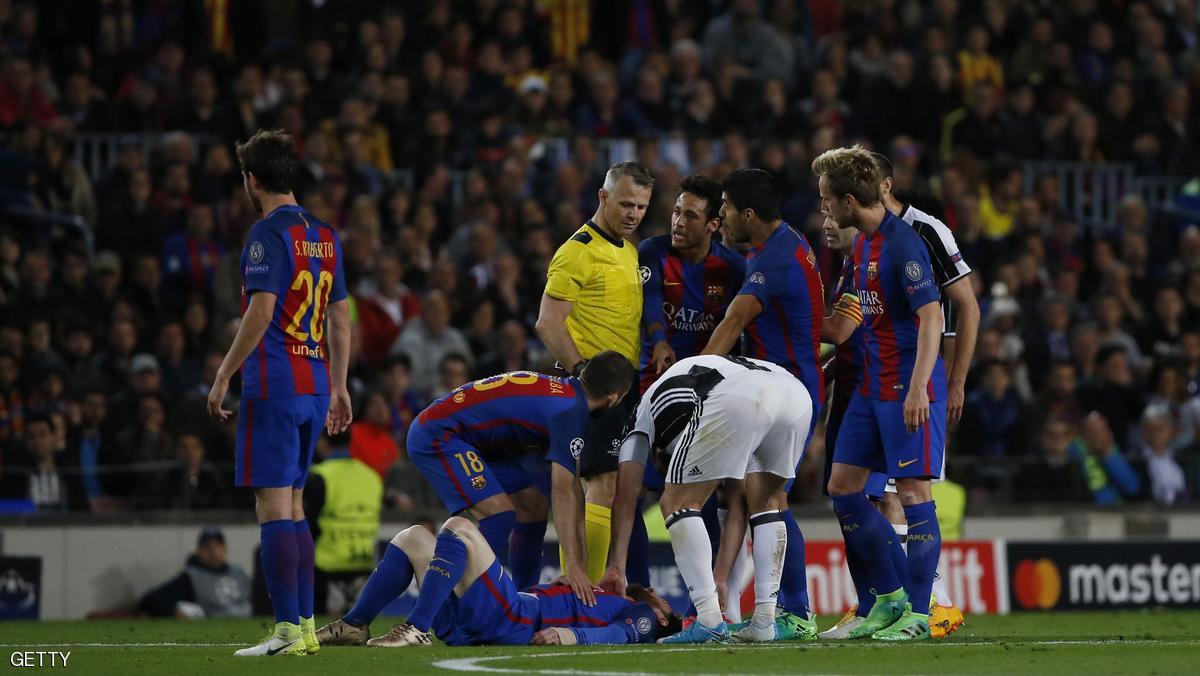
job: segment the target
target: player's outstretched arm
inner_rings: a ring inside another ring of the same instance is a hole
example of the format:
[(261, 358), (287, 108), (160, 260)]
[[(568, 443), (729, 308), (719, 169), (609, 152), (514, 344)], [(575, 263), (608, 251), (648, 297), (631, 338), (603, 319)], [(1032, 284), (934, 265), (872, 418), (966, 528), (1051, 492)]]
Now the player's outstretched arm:
[(752, 295), (744, 294), (739, 294), (734, 299), (727, 310), (725, 316), (713, 333), (702, 354), (725, 355), (730, 354), (738, 342), (745, 327), (762, 312), (763, 306), (759, 299)]
[(917, 353), (903, 409), (905, 423), (909, 433), (913, 432), (929, 419), (929, 400), (927, 386), (937, 360), (943, 328), (943, 320), (940, 303), (935, 301), (927, 303), (916, 310), (919, 321)]
[(589, 607), (595, 605), (595, 595), (587, 572), (586, 549), (584, 544), (583, 523), (583, 497), (580, 482), (577, 475), (556, 462), (552, 462), (551, 467), (553, 519), (563, 552), (563, 574), (576, 595)]
[(722, 489), (728, 505), (728, 513), (723, 527), (714, 569), (714, 579), (717, 583), (719, 602), (723, 611), (727, 608), (728, 594), (728, 579), (738, 555), (743, 547), (748, 523), (748, 508), (745, 500), (744, 481), (727, 479), (723, 482)]
[(629, 461), (620, 463), (618, 470), (617, 481), (612, 510), (612, 531), (607, 570), (600, 584), (602, 589), (622, 595), (626, 594), (626, 565), (629, 543), (635, 519), (641, 517), (637, 512), (636, 505), (645, 472), (645, 466), (639, 462)]
[(207, 405), (209, 414), (216, 419), (223, 421), (228, 419), (232, 412), (223, 408), (222, 404), (227, 393), (229, 384), (233, 374), (240, 369), (245, 360), (259, 344), (271, 322), (277, 298), (276, 294), (264, 291), (259, 291), (252, 294), (246, 311), (243, 316), (232, 344), (221, 365), (209, 393)]
[(957, 314), (957, 325), (955, 336), (947, 340), (948, 372), (947, 377), (948, 385), (947, 416), (949, 420), (957, 420), (961, 418), (965, 399), (965, 382), (973, 357), (981, 314), (970, 278), (960, 278), (943, 289), (943, 295), (951, 301)]
[(328, 306), (327, 312), (330, 329), (328, 345), (330, 362), (331, 392), (330, 405), (326, 422), (327, 431), (332, 435), (339, 434), (348, 428), (353, 419), (352, 406), (347, 384), (349, 358), (351, 335), (350, 317), (348, 301), (344, 299)]
[(572, 309), (573, 302), (555, 298), (544, 292), (535, 328), (538, 335), (554, 357), (563, 368), (570, 371), (584, 359), (566, 328), (566, 320)]

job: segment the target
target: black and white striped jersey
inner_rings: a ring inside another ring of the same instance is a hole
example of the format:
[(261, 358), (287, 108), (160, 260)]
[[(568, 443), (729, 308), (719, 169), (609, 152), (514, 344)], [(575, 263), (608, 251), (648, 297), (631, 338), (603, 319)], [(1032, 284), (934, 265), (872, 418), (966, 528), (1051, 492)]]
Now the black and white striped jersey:
[(634, 460), (645, 463), (647, 446), (663, 449), (673, 453), (677, 447), (686, 447), (704, 413), (704, 405), (713, 389), (733, 374), (750, 370), (787, 372), (777, 365), (743, 357), (704, 355), (681, 360), (669, 368), (644, 394), (638, 408), (634, 425), (622, 450), (621, 461)]
[[(929, 252), (934, 278), (942, 289), (970, 274), (972, 270), (963, 257), (951, 230), (939, 219), (911, 205), (907, 205), (901, 211), (900, 218), (912, 226), (925, 244)], [(957, 317), (952, 303), (943, 298), (942, 305), (944, 320), (943, 336), (955, 336)]]

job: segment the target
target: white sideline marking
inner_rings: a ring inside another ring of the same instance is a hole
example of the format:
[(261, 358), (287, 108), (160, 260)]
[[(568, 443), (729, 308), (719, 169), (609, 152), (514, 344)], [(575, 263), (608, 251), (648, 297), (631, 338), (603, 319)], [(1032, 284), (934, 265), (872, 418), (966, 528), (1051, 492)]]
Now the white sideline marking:
[[(490, 667), (484, 664), (506, 660), (530, 658), (572, 658), (585, 656), (638, 653), (696, 652), (723, 651), (731, 647), (727, 645), (706, 645), (700, 646), (665, 648), (656, 650), (634, 649), (614, 649), (571, 652), (561, 651), (540, 653), (447, 659), (433, 662), (432, 666), (447, 670), (480, 673), (519, 673), (576, 676), (646, 676), (660, 672), (600, 671), (573, 669), (535, 669)], [(939, 646), (958, 647), (987, 646), (1089, 645), (1093, 646), (1116, 645), (1200, 645), (1200, 641), (1162, 640), (1135, 640), (1102, 639), (1098, 640), (1055, 640), (956, 642), (939, 643)], [(731, 646), (738, 650), (794, 649), (799, 650), (849, 648), (866, 646), (884, 648), (889, 646), (879, 643), (819, 642), (807, 643), (741, 645)]]

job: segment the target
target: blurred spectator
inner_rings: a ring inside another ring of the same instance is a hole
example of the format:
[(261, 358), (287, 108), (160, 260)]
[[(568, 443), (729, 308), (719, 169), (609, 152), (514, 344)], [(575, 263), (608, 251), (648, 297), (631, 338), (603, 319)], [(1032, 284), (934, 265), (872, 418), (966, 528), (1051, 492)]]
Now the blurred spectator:
[(406, 355), (412, 365), (413, 388), (427, 396), (437, 387), (438, 367), (445, 356), (452, 353), (463, 355), (470, 354), (470, 347), (462, 332), (450, 325), (451, 312), (446, 294), (440, 291), (431, 291), (425, 296), (420, 316), (412, 321), (402, 333), (393, 347), (393, 351)]
[(406, 324), (420, 313), (420, 299), (403, 283), (404, 267), (400, 255), (393, 251), (382, 251), (376, 257), (372, 276), (360, 282), (354, 294), (362, 336), (363, 358), (370, 364), (377, 364), (384, 358)]
[(1094, 503), (1098, 505), (1114, 505), (1137, 496), (1141, 488), (1140, 479), (1123, 454), (1108, 423), (1100, 413), (1092, 412), (1085, 417), (1081, 429), (1081, 436), (1071, 443), (1070, 454), (1082, 468)]
[(215, 215), (211, 205), (197, 202), (188, 209), (186, 231), (167, 237), (163, 247), (161, 267), (164, 285), (173, 291), (177, 297), (186, 297), (193, 294), (211, 298), (213, 287), (213, 276), (224, 248), (213, 239)]
[(439, 364), (438, 371), (438, 384), (431, 396), (431, 399), (441, 398), (462, 385), (470, 382), (470, 367), (466, 358), (462, 354), (453, 353), (445, 355)]
[(154, 617), (174, 617), (184, 619), (197, 619), (231, 617), (248, 618), (251, 612), (250, 592), (251, 582), (245, 571), (238, 565), (229, 563), (226, 542), (223, 534), (218, 528), (206, 528), (200, 534), (195, 551), (188, 557), (184, 570), (177, 576), (146, 593), (139, 602), (138, 611)]
[(1168, 505), (1183, 501), (1190, 497), (1190, 491), (1185, 478), (1185, 473), (1173, 456), (1172, 439), (1175, 432), (1172, 417), (1167, 410), (1157, 407), (1148, 407), (1142, 421), (1142, 433), (1143, 441), (1141, 454), (1145, 461), (1150, 482), (1150, 491), (1153, 498), (1158, 503)]
[(1075, 436), (1074, 426), (1061, 418), (1050, 415), (1040, 429), (1038, 455), (1022, 465), (1013, 482), (1017, 500), (1024, 502), (1079, 502), (1087, 500), (1089, 496), (1088, 484), (1082, 467), (1078, 460), (1070, 455), (1072, 441)]
[(158, 489), (161, 496), (158, 507), (180, 509), (213, 509), (228, 508), (232, 506), (231, 486), (228, 476), (207, 459), (207, 452), (200, 435), (184, 431), (175, 441), (175, 465), (168, 470)]
[(351, 456), (374, 470), (382, 480), (386, 477), (389, 469), (399, 456), (399, 448), (392, 434), (388, 401), (382, 392), (373, 391), (368, 393), (356, 409), (361, 412), (351, 426), (348, 447)]
[(80, 485), (78, 474), (66, 471), (59, 463), (61, 459), (70, 462), (61, 455), (65, 449), (54, 429), (51, 418), (46, 415), (36, 415), (26, 420), (24, 434), (27, 456), (23, 464), (28, 468), (27, 478), (22, 497), (27, 499), (37, 511), (63, 511), (76, 508), (85, 502), (86, 496)]
[(1098, 412), (1104, 418), (1118, 445), (1129, 447), (1134, 426), (1142, 414), (1144, 403), (1143, 395), (1136, 389), (1133, 373), (1125, 352), (1116, 345), (1102, 348), (1096, 358), (1097, 377), (1081, 388), (1080, 399), (1086, 410)]
[(983, 367), (983, 375), (980, 387), (967, 397), (960, 430), (959, 447), (965, 453), (986, 456), (1002, 456), (1020, 447), (1021, 417), (1022, 409), (1021, 400), (1012, 384), (1009, 363), (997, 360), (989, 363)]

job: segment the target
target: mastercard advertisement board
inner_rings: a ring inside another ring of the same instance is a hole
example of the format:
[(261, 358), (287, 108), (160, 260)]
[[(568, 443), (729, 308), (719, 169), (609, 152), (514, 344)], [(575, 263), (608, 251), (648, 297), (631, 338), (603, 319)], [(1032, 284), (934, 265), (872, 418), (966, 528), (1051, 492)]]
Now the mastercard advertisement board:
[(1053, 610), (1169, 607), (1174, 608), (1200, 608), (1200, 541), (1164, 541), (1144, 541), (1056, 543), (1007, 542), (1007, 558), (1011, 609), (1016, 610)]

